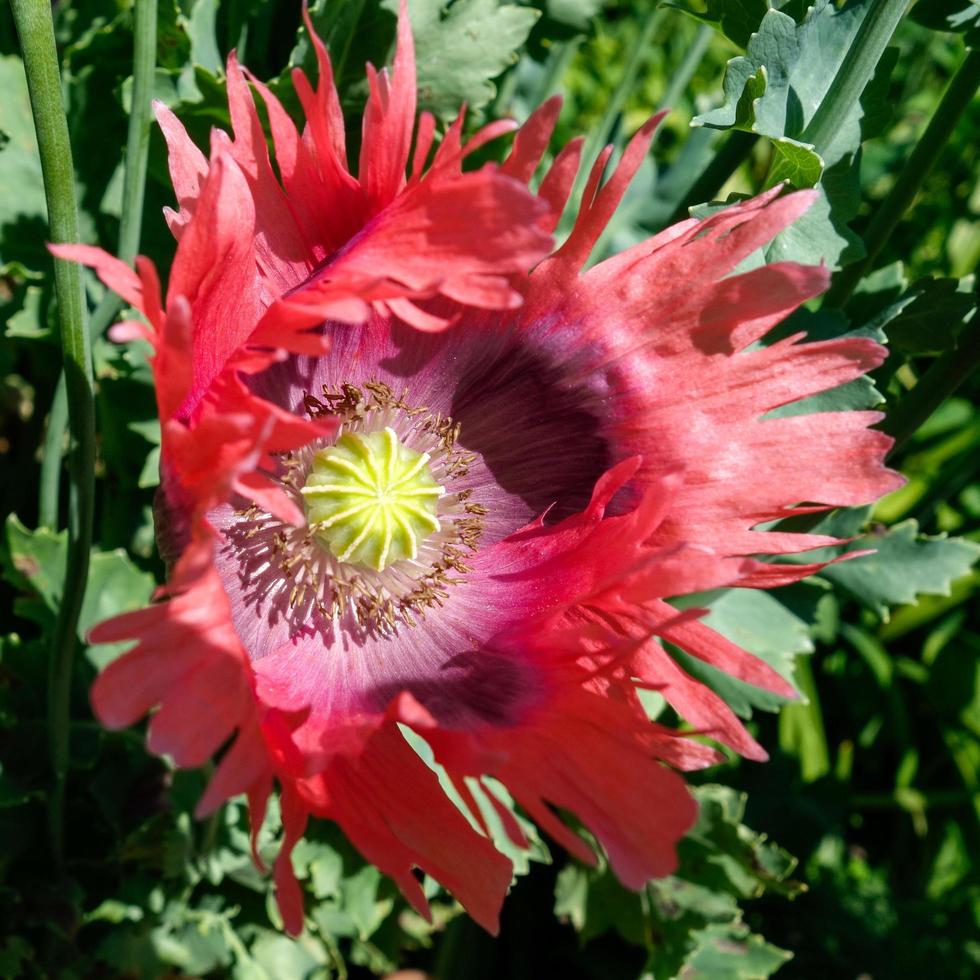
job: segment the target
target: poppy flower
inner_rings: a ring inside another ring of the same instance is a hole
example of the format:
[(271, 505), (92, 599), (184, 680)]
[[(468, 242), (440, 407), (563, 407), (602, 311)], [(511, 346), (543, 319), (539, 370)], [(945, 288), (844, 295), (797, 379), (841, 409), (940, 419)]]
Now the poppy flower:
[[(255, 833), (277, 785), (284, 832), (274, 871), (282, 917), (291, 933), (302, 929), (303, 907), (290, 856), (311, 817), (335, 820), (366, 859), (394, 878), (415, 908), (428, 912), (415, 868), (433, 875), (491, 932), (512, 877), (510, 863), (495, 847), (470, 790), (480, 784), (513, 843), (526, 845), (523, 832), (486, 777), (497, 779), (540, 827), (583, 861), (594, 861), (593, 846), (562, 818), (570, 812), (603, 848), (619, 880), (632, 889), (675, 868), (675, 844), (695, 819), (695, 804), (679, 772), (716, 762), (715, 740), (754, 760), (766, 755), (724, 702), (671, 658), (664, 641), (747, 683), (792, 696), (786, 679), (667, 599), (716, 587), (769, 588), (800, 579), (820, 566), (773, 560), (836, 542), (825, 536), (764, 529), (793, 514), (871, 501), (900, 482), (882, 463), (889, 442), (870, 411), (770, 416), (772, 410), (852, 380), (882, 362), (884, 350), (868, 338), (756, 343), (792, 310), (827, 287), (828, 270), (778, 262), (738, 274), (735, 267), (803, 213), (813, 197), (772, 191), (664, 232), (589, 269), (586, 262), (648, 148), (657, 119), (640, 129), (605, 183), (608, 149), (593, 167), (572, 232), (555, 252), (550, 242), (579, 165), (579, 141), (558, 152), (533, 194), (529, 189), (557, 120), (558, 102), (548, 101), (518, 130), (504, 163), (464, 172), (465, 156), (515, 127), (493, 122), (463, 144), (461, 116), (436, 142), (432, 116), (416, 117), (412, 37), (403, 3), (393, 72), (368, 70), (369, 90), (357, 177), (346, 160), (342, 118), (326, 52), (307, 21), (320, 64), (318, 87), (293, 73), (307, 123), (300, 134), (271, 91), (228, 60), (228, 89), (234, 136), (215, 131), (206, 159), (167, 110), (159, 107), (179, 209), (168, 216), (178, 244), (164, 304), (152, 265), (140, 258), (135, 272), (96, 248), (58, 247), (55, 253), (85, 262), (144, 316), (113, 327), (113, 338), (149, 341), (163, 429), (158, 538), (171, 573), (155, 604), (97, 626), (93, 642), (136, 641), (96, 679), (91, 701), (103, 724), (119, 729), (150, 713), (148, 747), (187, 768), (220, 757), (197, 811), (204, 816), (234, 794), (247, 793)], [(644, 689), (660, 691), (687, 727), (673, 730), (649, 721), (639, 695)], [(459, 794), (455, 804), (402, 732), (422, 735)], [(264, 99), (276, 156), (272, 166), (252, 92)]]

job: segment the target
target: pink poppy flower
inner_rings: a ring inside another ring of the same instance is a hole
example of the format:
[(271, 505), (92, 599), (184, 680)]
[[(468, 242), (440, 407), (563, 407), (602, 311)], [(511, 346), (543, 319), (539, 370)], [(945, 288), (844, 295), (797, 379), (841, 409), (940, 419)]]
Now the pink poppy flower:
[[(579, 142), (558, 153), (534, 194), (528, 188), (554, 128), (559, 105), (549, 101), (519, 129), (504, 164), (464, 173), (461, 162), (477, 146), (515, 127), (493, 122), (463, 146), (461, 116), (434, 149), (433, 117), (416, 117), (412, 38), (403, 4), (392, 74), (367, 69), (370, 89), (356, 178), (345, 160), (343, 122), (326, 52), (311, 30), (319, 64), (318, 87), (293, 73), (307, 122), (300, 135), (269, 89), (251, 78), (270, 119), (275, 156), (272, 167), (248, 82), (232, 55), (227, 72), (234, 137), (216, 131), (206, 160), (167, 109), (159, 108), (179, 210), (168, 214), (178, 245), (164, 305), (152, 265), (140, 258), (135, 272), (99, 250), (75, 245), (54, 250), (88, 264), (146, 318), (114, 327), (115, 339), (143, 338), (152, 344), (163, 439), (158, 536), (172, 570), (156, 604), (98, 626), (93, 642), (137, 641), (98, 677), (91, 700), (104, 725), (124, 728), (150, 712), (148, 748), (190, 768), (221, 754), (198, 814), (246, 792), (256, 830), (277, 783), (285, 832), (274, 870), (280, 909), (290, 932), (303, 928), (302, 898), (289, 857), (310, 817), (334, 819), (364, 856), (394, 878), (415, 908), (428, 911), (414, 868), (432, 874), (491, 932), (511, 879), (511, 864), (492, 844), (471, 794), (472, 781), (495, 776), (545, 832), (586, 862), (593, 848), (558, 816), (568, 810), (595, 836), (623, 884), (635, 888), (675, 867), (675, 846), (696, 815), (680, 772), (718, 760), (703, 734), (754, 760), (767, 757), (722, 700), (670, 658), (663, 640), (744, 681), (791, 697), (792, 687), (770, 667), (665, 600), (717, 587), (769, 588), (797, 580), (819, 567), (762, 560), (835, 543), (829, 537), (759, 529), (791, 514), (869, 502), (901, 482), (882, 464), (890, 439), (871, 429), (876, 412), (841, 412), (768, 418), (771, 410), (852, 380), (880, 363), (885, 352), (867, 338), (755, 345), (778, 321), (827, 286), (828, 270), (781, 262), (733, 276), (734, 267), (805, 211), (812, 195), (769, 192), (700, 221), (688, 220), (584, 272), (588, 257), (649, 146), (656, 119), (641, 129), (604, 185), (607, 150), (593, 169), (570, 238), (550, 256), (551, 238), (578, 167)], [(472, 814), (466, 819), (398, 727), (423, 735)], [(649, 722), (637, 692), (659, 690), (691, 728), (685, 734)], [(512, 813), (482, 784), (514, 844), (526, 844)]]

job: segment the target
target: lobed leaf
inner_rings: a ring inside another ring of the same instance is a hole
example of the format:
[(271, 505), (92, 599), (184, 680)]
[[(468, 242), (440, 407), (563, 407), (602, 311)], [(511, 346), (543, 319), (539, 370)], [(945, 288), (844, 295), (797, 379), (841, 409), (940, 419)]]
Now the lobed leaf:
[[(409, 7), (415, 40), (420, 104), (447, 122), (454, 118), (463, 102), (472, 110), (481, 109), (491, 101), (496, 90), (492, 80), (517, 60), (517, 53), (540, 15), (538, 11), (498, 0), (415, 0)], [(382, 7), (397, 11), (397, 0), (383, 0)]]

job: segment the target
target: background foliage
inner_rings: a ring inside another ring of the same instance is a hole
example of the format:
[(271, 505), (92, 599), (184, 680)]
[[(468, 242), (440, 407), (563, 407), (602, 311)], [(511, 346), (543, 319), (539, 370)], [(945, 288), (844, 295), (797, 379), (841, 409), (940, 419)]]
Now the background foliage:
[[(307, 892), (308, 930), (296, 941), (281, 935), (269, 883), (251, 864), (243, 807), (232, 803), (203, 825), (189, 815), (207, 774), (179, 773), (145, 753), (140, 732), (103, 733), (92, 719), (85, 691), (115, 648), (85, 648), (74, 675), (65, 874), (52, 871), (45, 824), (50, 777), (44, 747), (48, 649), (65, 566), (65, 486), (57, 514), (39, 512), (40, 459), (64, 449), (60, 428), (48, 422), (60, 368), (43, 188), (18, 43), (6, 6), (0, 10), (0, 493), (7, 518), (0, 554), (0, 978), (226, 976), (243, 980), (370, 976), (414, 966), (443, 977), (750, 978), (771, 976), (972, 977), (980, 971), (980, 886), (972, 860), (980, 848), (980, 573), (970, 570), (980, 550), (980, 387), (975, 372), (951, 398), (952, 380), (978, 361), (975, 270), (980, 256), (980, 103), (968, 100), (906, 213), (872, 262), (861, 265), (874, 214), (893, 206), (893, 190), (980, 24), (977, 0), (924, 0), (903, 20), (858, 103), (818, 133), (817, 116), (871, 1), (789, 0), (540, 0), (412, 0), (422, 101), (445, 122), (465, 99), (473, 126), (483, 117), (526, 114), (554, 91), (566, 96), (556, 147), (581, 131), (592, 159), (607, 141), (619, 146), (658, 105), (672, 106), (652, 152), (599, 248), (604, 255), (637, 242), (693, 208), (696, 214), (784, 179), (820, 190), (820, 204), (752, 262), (789, 258), (841, 269), (829, 301), (801, 311), (777, 331), (832, 336), (856, 329), (890, 341), (892, 354), (874, 378), (810, 400), (805, 411), (879, 405), (902, 441), (893, 459), (909, 483), (876, 506), (831, 514), (823, 524), (874, 553), (772, 594), (732, 591), (697, 597), (714, 625), (794, 679), (804, 699), (791, 703), (699, 667), (774, 755), (767, 765), (731, 761), (696, 778), (702, 817), (681, 848), (679, 871), (635, 896), (603, 869), (586, 870), (540, 839), (521, 857), (498, 941), (481, 933), (431, 881), (435, 922), (426, 923), (322, 821), (293, 858)], [(162, 575), (151, 528), (159, 438), (149, 373), (140, 349), (113, 345), (93, 336), (98, 411), (97, 532), (78, 637), (105, 616), (143, 604)], [(231, 48), (295, 110), (288, 69), (312, 60), (294, 0), (159, 0), (154, 94), (172, 107), (203, 146), (210, 126), (229, 127), (222, 61)], [(132, 99), (133, 11), (130, 0), (63, 0), (54, 10), (85, 240), (112, 248), (119, 237), (127, 116)], [(363, 63), (385, 63), (393, 44), (395, 0), (318, 0), (313, 17), (330, 48), (353, 136), (365, 91)], [(166, 269), (174, 249), (159, 210), (172, 202), (162, 139), (152, 132), (141, 250)], [(260, 835), (260, 852), (274, 854), (279, 826), (273, 811)], [(85, 280), (93, 308), (102, 290)]]

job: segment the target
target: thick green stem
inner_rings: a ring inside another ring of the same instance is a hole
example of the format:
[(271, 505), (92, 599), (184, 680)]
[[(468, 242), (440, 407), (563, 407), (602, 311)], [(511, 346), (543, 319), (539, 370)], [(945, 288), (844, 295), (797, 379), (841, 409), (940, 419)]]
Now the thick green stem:
[(859, 28), (829, 89), (801, 137), (803, 141), (813, 144), (817, 153), (822, 155), (833, 140), (840, 123), (858, 102), (871, 78), (879, 61), (909, 5), (908, 0), (873, 0)]
[(980, 50), (970, 50), (946, 90), (925, 131), (913, 150), (906, 164), (886, 198), (878, 208), (864, 235), (867, 258), (848, 267), (837, 276), (824, 301), (824, 305), (838, 308), (844, 305), (857, 285), (869, 270), (913, 201), (928, 174), (937, 161), (954, 130), (961, 115), (969, 106), (980, 83)]
[[(54, 260), (55, 289), (62, 345), (70, 428), (73, 444), (70, 454), (71, 490), (68, 527), (68, 551), (65, 580), (51, 651), (49, 687), (49, 737), (54, 780), (49, 809), (52, 854), (57, 867), (63, 864), (64, 793), (68, 765), (71, 676), (78, 620), (85, 592), (92, 535), (94, 492), (95, 426), (91, 356), (80, 270), (74, 262)], [(52, 240), (57, 243), (78, 241), (78, 223), (72, 157), (64, 108), (50, 3), (45, 0), (10, 0), (23, 56), (40, 156)]]
[[(139, 248), (149, 147), (153, 78), (155, 67), (157, 23), (157, 0), (136, 0), (134, 16), (134, 59), (132, 97), (128, 130), (118, 253), (119, 258), (128, 263), (132, 262)], [(64, 407), (64, 381), (62, 376), (54, 396), (45, 438), (39, 493), (40, 523), (57, 529), (61, 452), (66, 422)], [(107, 292), (92, 315), (89, 325), (89, 337), (100, 337), (122, 307), (122, 301), (113, 292)]]

